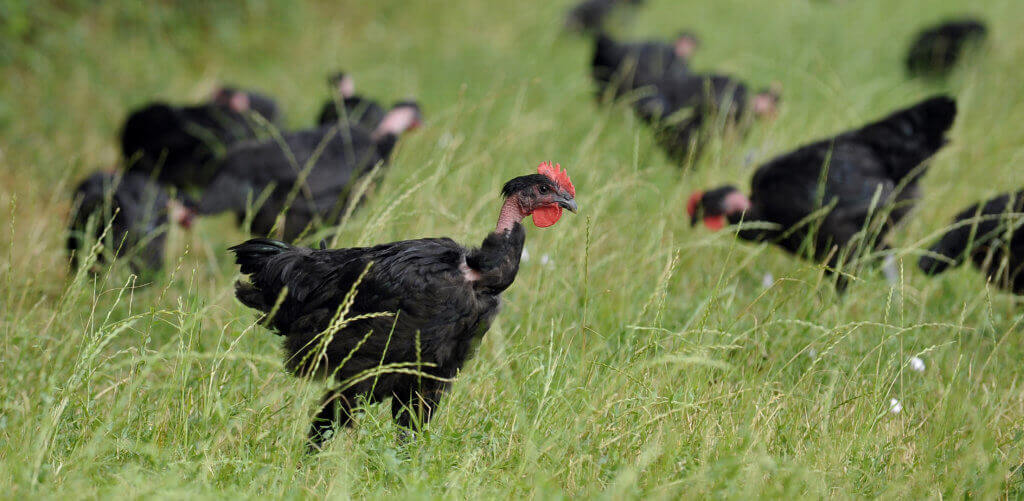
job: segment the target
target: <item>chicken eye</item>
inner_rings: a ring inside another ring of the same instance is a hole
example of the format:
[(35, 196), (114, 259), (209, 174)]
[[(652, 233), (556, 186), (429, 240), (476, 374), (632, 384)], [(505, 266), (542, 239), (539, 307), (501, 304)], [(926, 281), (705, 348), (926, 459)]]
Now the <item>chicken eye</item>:
[(540, 194), (546, 194), (549, 190), (549, 188), (545, 185), (540, 185), (538, 190)]

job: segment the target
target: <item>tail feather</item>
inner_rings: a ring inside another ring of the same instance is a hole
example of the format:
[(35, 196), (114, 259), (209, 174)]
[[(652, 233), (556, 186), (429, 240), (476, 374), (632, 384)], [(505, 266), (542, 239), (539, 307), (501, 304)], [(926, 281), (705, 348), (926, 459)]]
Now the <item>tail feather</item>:
[(899, 181), (911, 173), (919, 172), (916, 167), (933, 155), (947, 143), (945, 135), (954, 122), (957, 111), (956, 101), (947, 96), (935, 96), (892, 114), (880, 120), (851, 133), (852, 137), (870, 144), (886, 161), (892, 179)]
[(240, 265), (242, 274), (251, 274), (258, 273), (263, 270), (269, 259), (280, 254), (293, 249), (291, 245), (281, 241), (265, 238), (254, 238), (243, 243), (229, 248), (228, 250), (234, 253), (236, 264)]

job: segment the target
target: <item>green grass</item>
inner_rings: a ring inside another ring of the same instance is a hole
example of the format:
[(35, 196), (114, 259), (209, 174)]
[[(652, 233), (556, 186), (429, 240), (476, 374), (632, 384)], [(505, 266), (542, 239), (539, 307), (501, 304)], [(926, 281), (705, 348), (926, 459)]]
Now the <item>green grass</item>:
[[(705, 42), (694, 66), (733, 73), (758, 86), (780, 81), (785, 93), (781, 117), (742, 140), (718, 141), (685, 173), (667, 161), (626, 107), (596, 107), (587, 75), (588, 43), (559, 31), (566, 1), (474, 2), (317, 2), (303, 6), (254, 0), (204, 8), (203, 3), (68, 2), (4, 3), (0, 79), (0, 305), (0, 480), (4, 497), (394, 497), (398, 498), (643, 497), (1018, 497), (1024, 495), (1024, 402), (1020, 303), (967, 267), (932, 280), (916, 272), (916, 255), (963, 205), (1024, 184), (1024, 40), (1018, 30), (1024, 7), (1018, 0), (985, 0), (969, 7), (992, 23), (989, 48), (945, 83), (907, 81), (900, 63), (915, 28), (966, 8), (955, 0), (780, 2), (655, 0), (618, 30), (623, 34), (668, 36), (683, 28), (695, 29)], [(502, 182), (550, 158), (567, 167), (577, 186), (580, 214), (546, 230), (529, 229), (526, 261), (499, 317), (424, 435), (402, 446), (385, 407), (371, 407), (320, 456), (306, 456), (303, 436), (322, 387), (284, 374), (275, 335), (253, 325), (256, 316), (233, 299), (231, 284), (237, 273), (225, 249), (246, 237), (225, 217), (202, 221), (191, 233), (171, 231), (166, 275), (144, 290), (123, 289), (130, 276), (122, 265), (97, 280), (69, 275), (62, 247), (71, 185), (91, 170), (116, 163), (116, 130), (128, 110), (150, 99), (196, 100), (222, 80), (257, 87), (281, 98), (291, 128), (309, 125), (325, 94), (324, 75), (341, 67), (355, 74), (360, 89), (388, 101), (416, 95), (424, 105), (428, 126), (401, 142), (393, 165), (368, 204), (336, 232), (339, 246), (443, 235), (477, 244), (494, 225)], [(892, 289), (878, 272), (864, 273), (840, 302), (819, 267), (776, 250), (689, 227), (683, 206), (692, 189), (731, 182), (744, 186), (757, 163), (811, 140), (850, 128), (937, 91), (955, 94), (961, 107), (950, 145), (936, 158), (924, 183), (925, 200), (893, 237), (903, 276)], [(928, 364), (923, 374), (908, 369), (915, 354)], [(767, 271), (779, 281), (766, 291), (760, 282)], [(891, 398), (902, 401), (902, 413), (888, 412)]]

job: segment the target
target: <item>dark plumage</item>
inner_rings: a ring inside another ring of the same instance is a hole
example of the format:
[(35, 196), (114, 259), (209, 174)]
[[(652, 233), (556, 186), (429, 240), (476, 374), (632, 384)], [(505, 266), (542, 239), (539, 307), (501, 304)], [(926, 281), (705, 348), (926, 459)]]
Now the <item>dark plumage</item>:
[(681, 79), (689, 75), (688, 59), (697, 44), (696, 38), (688, 34), (681, 34), (674, 44), (653, 41), (625, 43), (616, 41), (603, 32), (596, 36), (593, 57), (591, 63), (592, 76), (598, 88), (599, 97), (610, 94), (616, 98), (654, 84), (660, 80), (667, 78)]
[(1024, 240), (1024, 232), (1021, 227), (1024, 210), (1024, 190), (1001, 195), (983, 203), (976, 204), (960, 212), (955, 218), (949, 230), (919, 261), (919, 266), (926, 274), (935, 275), (945, 271), (951, 266), (958, 266), (968, 258), (995, 284), (1017, 294), (1024, 294)]
[[(77, 268), (83, 255), (91, 250), (85, 246), (97, 240), (107, 231), (104, 241), (108, 255), (128, 259), (133, 271), (138, 274), (159, 270), (162, 266), (168, 216), (167, 208), (171, 199), (161, 187), (143, 174), (131, 172), (125, 173), (122, 177), (112, 172), (97, 172), (82, 181), (75, 189), (67, 246), (71, 259), (72, 268)], [(91, 233), (89, 219), (93, 220)], [(98, 259), (103, 262), (103, 253)]]
[[(203, 188), (210, 180), (214, 160), (222, 155), (230, 145), (243, 140), (257, 137), (264, 132), (263, 121), (272, 122), (277, 119), (277, 108), (271, 99), (257, 94), (241, 92), (230, 89), (220, 89), (209, 103), (192, 106), (175, 106), (160, 102), (149, 104), (131, 113), (122, 128), (121, 147), (127, 169), (131, 171), (157, 175), (159, 181), (183, 189)], [(260, 113), (263, 120), (248, 116), (249, 113)]]
[(342, 98), (341, 102), (336, 102), (332, 99), (324, 104), (318, 117), (317, 123), (321, 126), (341, 122), (345, 125), (355, 124), (371, 130), (377, 126), (386, 114), (386, 110), (373, 100), (359, 95)]
[(374, 247), (327, 250), (304, 249), (269, 239), (254, 239), (231, 248), (243, 274), (250, 274), (250, 282), (237, 282), (236, 295), (240, 302), (265, 314), (262, 323), (284, 337), (287, 368), (298, 376), (335, 379), (340, 385), (327, 393), (311, 427), (310, 440), (320, 446), (334, 424), (350, 425), (352, 407), (360, 396), (373, 403), (392, 397), (392, 413), (401, 426), (426, 424), (442, 396), (490, 325), (499, 308), (501, 293), (512, 284), (518, 271), (525, 233), (520, 221), (535, 211), (576, 210), (572, 187), (562, 185), (558, 178), (536, 175), (513, 179), (504, 190), (507, 195), (496, 230), (485, 238), (480, 248), (468, 249), (447, 238), (430, 238), (395, 242)]
[(335, 96), (324, 103), (319, 114), (317, 124), (322, 126), (340, 122), (345, 126), (357, 124), (364, 128), (371, 130), (375, 129), (383, 119), (386, 113), (383, 107), (377, 102), (371, 99), (355, 94), (353, 77), (340, 72), (328, 78), (328, 82)]
[(254, 234), (269, 235), (275, 227), (279, 214), (285, 213), (281, 229), (285, 240), (292, 241), (313, 223), (334, 223), (347, 205), (353, 184), (378, 164), (387, 162), (400, 134), (419, 123), (419, 108), (414, 104), (404, 104), (393, 109), (385, 120), (373, 131), (357, 126), (344, 127), (336, 124), (285, 134), (282, 138), (286, 149), (275, 139), (242, 143), (234, 147), (226, 154), (198, 205), (199, 214), (213, 214), (231, 210), (242, 220), (250, 206), (258, 201), (265, 190), (271, 190), (265, 202), (256, 206), (252, 226)]
[(965, 48), (971, 44), (981, 43), (987, 35), (987, 28), (981, 20), (967, 18), (948, 22), (927, 28), (920, 33), (911, 45), (906, 60), (907, 69), (912, 74), (944, 74), (948, 72), (954, 67)]
[(219, 88), (215, 91), (211, 102), (241, 112), (252, 111), (268, 122), (275, 124), (280, 123), (282, 116), (280, 109), (275, 99), (267, 95), (257, 92), (229, 86)]
[(616, 7), (622, 5), (641, 5), (644, 0), (582, 0), (581, 2), (573, 6), (567, 14), (565, 24), (568, 29), (583, 32), (595, 32), (602, 29), (607, 18)]
[[(922, 165), (946, 143), (945, 134), (955, 119), (956, 103), (948, 97), (933, 97), (861, 128), (810, 144), (776, 158), (758, 168), (753, 177), (749, 199), (734, 188), (726, 187), (692, 195), (688, 210), (693, 224), (702, 217), (708, 227), (719, 228), (727, 223), (769, 223), (770, 228), (743, 227), (738, 232), (739, 237), (747, 240), (772, 242), (789, 251), (826, 263), (833, 269), (847, 262), (861, 251), (879, 249), (888, 230), (908, 213), (918, 195), (918, 180), (925, 173)], [(845, 283), (842, 277), (839, 282), (840, 289)]]
[(746, 109), (751, 108), (755, 116), (773, 116), (780, 97), (776, 91), (763, 91), (752, 96), (743, 83), (729, 76), (713, 74), (687, 75), (669, 74), (652, 82), (644, 95), (634, 102), (634, 107), (639, 117), (654, 127), (656, 140), (670, 158), (678, 162), (697, 155), (709, 129), (713, 127), (719, 129), (739, 126), (741, 130), (745, 130), (750, 121), (746, 119)]

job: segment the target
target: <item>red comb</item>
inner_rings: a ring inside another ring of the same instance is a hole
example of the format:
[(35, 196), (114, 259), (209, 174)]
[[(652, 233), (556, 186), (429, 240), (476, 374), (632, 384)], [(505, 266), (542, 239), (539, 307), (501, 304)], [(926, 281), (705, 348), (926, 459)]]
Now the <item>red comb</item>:
[(538, 173), (547, 177), (554, 181), (559, 187), (567, 192), (574, 197), (575, 195), (575, 190), (567, 171), (561, 169), (560, 164), (555, 164), (552, 166), (551, 162), (543, 162), (538, 167)]
[(691, 218), (695, 214), (697, 207), (703, 195), (703, 191), (695, 191), (690, 197), (687, 203), (687, 213)]

